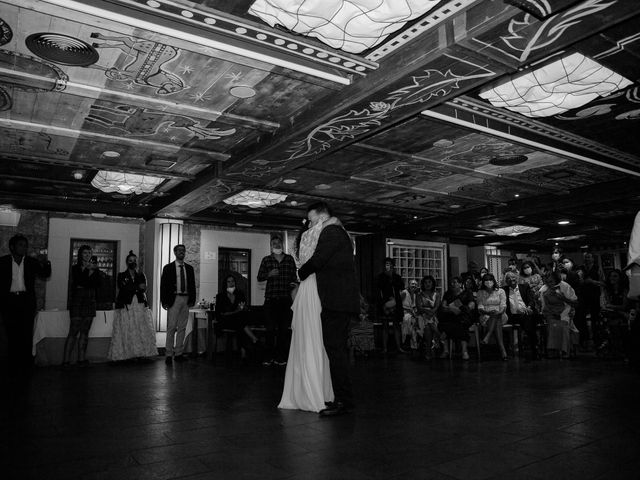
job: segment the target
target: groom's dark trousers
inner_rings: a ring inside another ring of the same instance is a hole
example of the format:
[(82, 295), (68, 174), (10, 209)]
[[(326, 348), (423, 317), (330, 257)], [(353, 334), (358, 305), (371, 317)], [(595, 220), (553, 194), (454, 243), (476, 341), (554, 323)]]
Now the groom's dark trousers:
[(331, 379), (335, 396), (335, 401), (341, 402), (348, 408), (352, 408), (354, 404), (352, 386), (349, 373), (348, 335), (350, 322), (354, 314), (347, 312), (342, 312), (323, 309), (321, 313), (324, 346), (329, 360)]

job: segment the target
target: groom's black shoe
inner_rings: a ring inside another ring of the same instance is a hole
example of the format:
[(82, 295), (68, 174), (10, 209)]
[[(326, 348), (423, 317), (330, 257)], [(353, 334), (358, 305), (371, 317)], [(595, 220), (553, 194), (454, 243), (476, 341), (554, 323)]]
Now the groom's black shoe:
[(327, 407), (319, 412), (320, 417), (328, 417), (342, 415), (347, 414), (351, 412), (353, 408), (347, 406), (341, 402), (326, 402)]

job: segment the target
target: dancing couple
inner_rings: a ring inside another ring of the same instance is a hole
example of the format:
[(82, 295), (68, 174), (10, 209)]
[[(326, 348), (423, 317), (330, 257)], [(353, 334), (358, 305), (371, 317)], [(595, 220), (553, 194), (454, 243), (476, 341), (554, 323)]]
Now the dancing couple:
[(328, 205), (322, 201), (309, 206), (307, 230), (301, 235), (297, 252), (298, 274), (301, 281), (293, 303), (292, 336), (285, 378), (284, 388), (279, 408), (319, 412), (321, 416), (333, 416), (347, 413), (354, 408), (352, 387), (349, 372), (349, 359), (347, 342), (351, 318), (359, 314), (359, 290), (356, 279), (355, 264), (351, 239), (339, 220), (331, 215)]

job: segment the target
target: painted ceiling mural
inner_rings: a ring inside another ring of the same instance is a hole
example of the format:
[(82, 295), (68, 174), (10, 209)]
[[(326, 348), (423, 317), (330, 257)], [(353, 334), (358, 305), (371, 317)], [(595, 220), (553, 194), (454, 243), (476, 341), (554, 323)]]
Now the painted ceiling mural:
[[(586, 210), (601, 220), (616, 239), (638, 207), (636, 183), (640, 174), (640, 2), (613, 0), (441, 0), (385, 30), (389, 37), (356, 55), (262, 20), (249, 11), (253, 1), (117, 0), (96, 3), (94, 12), (83, 11), (82, 2), (64, 8), (45, 0), (0, 0), (0, 204), (78, 212), (110, 212), (139, 217), (167, 216), (202, 222), (296, 228), (311, 201), (327, 200), (353, 231), (387, 232), (391, 235), (442, 235), (470, 243), (486, 241), (548, 243), (548, 238), (559, 236), (556, 221), (559, 216), (573, 217), (575, 228), (601, 244), (610, 240), (583, 214)], [(580, 54), (630, 81), (630, 85), (560, 114), (532, 119), (490, 104), (479, 95), (486, 89), (572, 54)], [(158, 176), (165, 180), (153, 193), (138, 195), (105, 194), (90, 185), (98, 169)], [(224, 204), (224, 199), (244, 190), (260, 190), (288, 195), (283, 203), (262, 209)], [(541, 228), (539, 232), (514, 239), (496, 238), (486, 229), (516, 222)]]

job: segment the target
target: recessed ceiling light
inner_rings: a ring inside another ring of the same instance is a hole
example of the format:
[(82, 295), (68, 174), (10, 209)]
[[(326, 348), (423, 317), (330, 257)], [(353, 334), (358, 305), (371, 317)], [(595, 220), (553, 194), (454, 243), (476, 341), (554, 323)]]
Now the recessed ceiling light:
[(487, 236), (484, 234), (478, 234), (473, 236), (476, 238), (479, 238)]
[(116, 151), (104, 151), (103, 154), (104, 157), (111, 158), (118, 158), (120, 157), (120, 153)]
[(331, 186), (326, 184), (319, 184), (315, 186), (315, 189), (322, 190), (326, 190), (331, 189)]
[(448, 206), (450, 207), (448, 208), (456, 209), (461, 208), (461, 205), (457, 204), (452, 204)]
[(418, 219), (418, 217), (419, 216), (415, 215), (414, 214), (413, 219)]
[(560, 225), (566, 225), (570, 223), (570, 221), (568, 220), (561, 220), (557, 222)]
[(247, 228), (253, 227), (253, 224), (244, 223), (236, 222), (236, 225), (240, 227), (249, 227)]
[(80, 170), (76, 170), (72, 172), (73, 178), (76, 180), (82, 180), (84, 176), (84, 171)]
[(293, 199), (290, 203), (290, 205), (295, 207), (296, 206), (298, 205), (298, 202), (294, 200)]
[(430, 231), (433, 233), (436, 233), (440, 231), (438, 229), (434, 229)]
[(293, 184), (297, 183), (297, 180), (292, 178), (288, 178), (283, 180), (283, 182), (286, 184)]
[(520, 194), (514, 194), (515, 199), (516, 198), (519, 198), (520, 196)]

